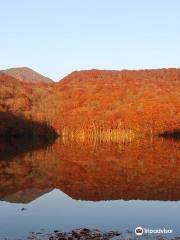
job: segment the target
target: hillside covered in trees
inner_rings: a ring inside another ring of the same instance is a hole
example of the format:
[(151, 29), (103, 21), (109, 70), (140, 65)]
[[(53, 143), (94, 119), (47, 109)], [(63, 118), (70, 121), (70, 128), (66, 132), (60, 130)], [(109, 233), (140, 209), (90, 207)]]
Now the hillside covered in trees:
[[(136, 136), (152, 136), (166, 132), (177, 131), (180, 127), (180, 69), (159, 69), (155, 70), (124, 70), (120, 71), (104, 70), (86, 70), (73, 72), (57, 83), (53, 82), (41, 82), (37, 81), (35, 85), (32, 81), (23, 81), (6, 74), (0, 71), (0, 112), (7, 112), (21, 118), (41, 123), (45, 123), (53, 128), (57, 133), (66, 137), (85, 139), (87, 137), (110, 140), (117, 140), (122, 138), (132, 138)], [(7, 118), (1, 125), (0, 132), (1, 135), (9, 127)], [(18, 131), (17, 125), (13, 127)], [(13, 128), (12, 124), (9, 125)]]
[(33, 134), (40, 135), (51, 132), (49, 130), (46, 132), (48, 128), (52, 130), (47, 120), (47, 116), (45, 116), (45, 102), (46, 96), (50, 95), (51, 91), (51, 84), (39, 82), (35, 84), (31, 82), (27, 83), (0, 72), (0, 136), (7, 136), (12, 135), (16, 136), (25, 135), (31, 135)]

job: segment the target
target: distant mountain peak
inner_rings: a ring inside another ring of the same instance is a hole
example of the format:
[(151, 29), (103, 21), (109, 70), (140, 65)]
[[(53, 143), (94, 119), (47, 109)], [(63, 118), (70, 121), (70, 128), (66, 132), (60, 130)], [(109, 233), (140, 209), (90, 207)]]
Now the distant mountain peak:
[(38, 83), (41, 82), (49, 83), (53, 82), (53, 80), (47, 77), (46, 77), (35, 71), (30, 68), (26, 67), (18, 67), (16, 68), (11, 68), (3, 70), (1, 72), (7, 75), (17, 79), (24, 82)]

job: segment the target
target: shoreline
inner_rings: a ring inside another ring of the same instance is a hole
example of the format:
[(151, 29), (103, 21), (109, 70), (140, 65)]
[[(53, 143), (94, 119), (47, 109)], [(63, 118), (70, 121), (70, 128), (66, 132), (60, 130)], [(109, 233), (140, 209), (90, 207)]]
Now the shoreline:
[(116, 230), (102, 231), (98, 229), (79, 228), (81, 229), (74, 229), (70, 231), (66, 231), (54, 230), (53, 232), (47, 233), (44, 229), (40, 229), (43, 231), (37, 232), (31, 232), (29, 236), (26, 238), (29, 240), (87, 240), (85, 239), (94, 240), (126, 240), (149, 239), (168, 240), (166, 239), (176, 240), (180, 239), (180, 236), (173, 236), (171, 237), (167, 235), (153, 234), (143, 234), (142, 236), (138, 236), (136, 235), (134, 230), (130, 230), (120, 231)]

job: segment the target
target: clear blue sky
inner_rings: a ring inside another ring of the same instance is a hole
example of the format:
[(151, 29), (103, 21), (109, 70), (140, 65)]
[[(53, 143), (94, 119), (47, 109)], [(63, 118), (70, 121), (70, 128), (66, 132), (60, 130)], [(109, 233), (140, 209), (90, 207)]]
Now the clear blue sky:
[(70, 0), (0, 0), (0, 69), (19, 66), (27, 66), (54, 79), (59, 79), (74, 70), (95, 68), (106, 69), (131, 69), (148, 68), (171, 67), (180, 67), (180, 0)]

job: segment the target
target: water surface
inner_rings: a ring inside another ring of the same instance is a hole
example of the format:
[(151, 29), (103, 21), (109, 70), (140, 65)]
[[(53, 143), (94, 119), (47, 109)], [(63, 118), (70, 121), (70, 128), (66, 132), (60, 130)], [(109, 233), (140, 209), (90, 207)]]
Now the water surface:
[(106, 144), (101, 144), (94, 142), (81, 142), (83, 143), (72, 142), (64, 143), (58, 140), (54, 144), (47, 146), (39, 144), (39, 148), (33, 148), (36, 144), (22, 144), (20, 149), (16, 147), (20, 145), (15, 141), (10, 144), (6, 142), (0, 144), (1, 153), (0, 163), (0, 237), (19, 238), (25, 238), (30, 231), (40, 231), (40, 229), (45, 229), (49, 231), (57, 229), (65, 231), (80, 227), (97, 228), (104, 230), (114, 230), (133, 229), (137, 226), (152, 228), (161, 228), (159, 227), (174, 228), (174, 235), (180, 234), (180, 161), (179, 142), (171, 140), (155, 139), (151, 140), (143, 140), (130, 143)]

